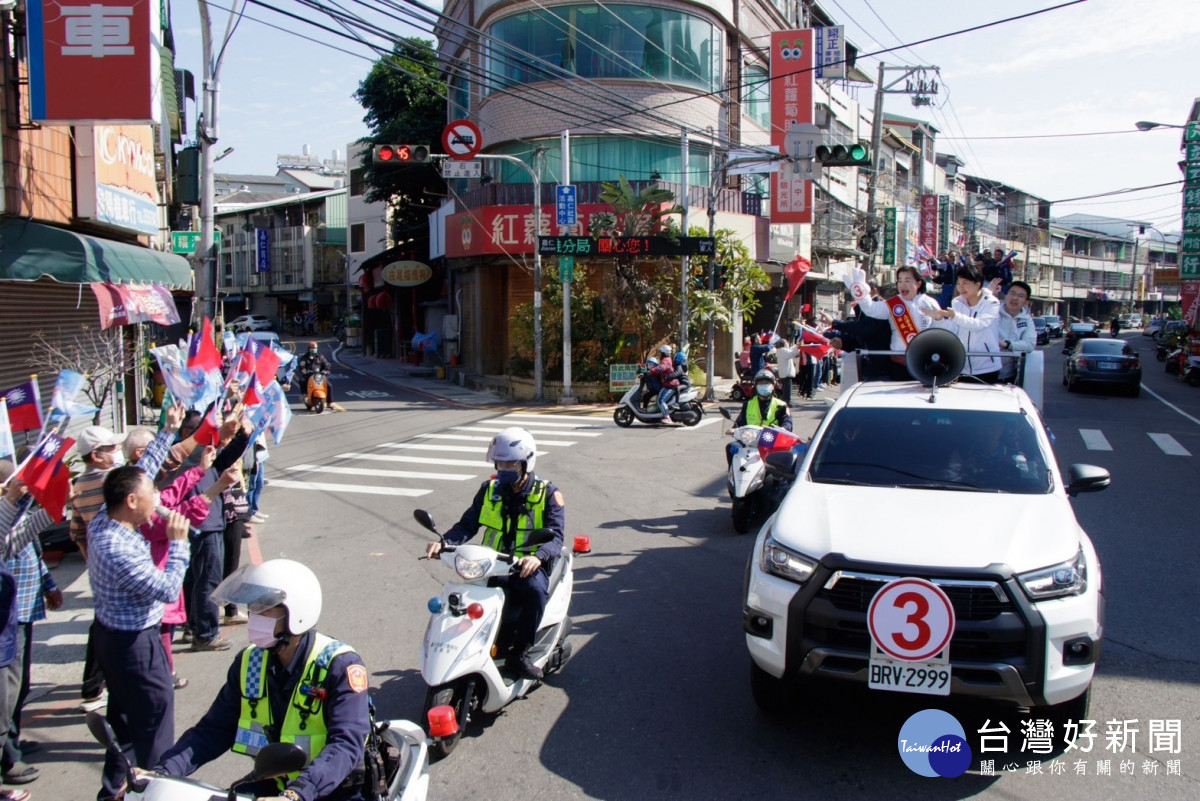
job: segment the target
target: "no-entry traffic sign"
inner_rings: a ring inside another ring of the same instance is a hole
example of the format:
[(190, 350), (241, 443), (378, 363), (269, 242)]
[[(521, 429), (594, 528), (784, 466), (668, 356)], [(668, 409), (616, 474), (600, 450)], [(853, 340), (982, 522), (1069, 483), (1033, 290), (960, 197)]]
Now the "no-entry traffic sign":
[(890, 658), (912, 662), (928, 660), (942, 652), (949, 643), (955, 627), (955, 615), (951, 601), (942, 589), (927, 580), (916, 578), (901, 578), (888, 583), (876, 593), (869, 607), (868, 626), (872, 640)]
[(456, 120), (451, 122), (445, 127), (442, 138), (442, 143), (445, 151), (452, 159), (467, 160), (473, 157), (480, 151), (482, 144), (480, 129), (472, 122), (468, 120)]

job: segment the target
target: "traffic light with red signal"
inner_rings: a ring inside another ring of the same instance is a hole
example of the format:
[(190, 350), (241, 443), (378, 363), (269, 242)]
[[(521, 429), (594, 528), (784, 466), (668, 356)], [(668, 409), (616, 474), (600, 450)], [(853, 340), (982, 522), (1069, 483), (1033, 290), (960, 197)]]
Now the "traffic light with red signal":
[(428, 145), (410, 144), (384, 144), (374, 146), (372, 153), (372, 159), (375, 164), (402, 164), (423, 163), (428, 161), (430, 156), (430, 149)]

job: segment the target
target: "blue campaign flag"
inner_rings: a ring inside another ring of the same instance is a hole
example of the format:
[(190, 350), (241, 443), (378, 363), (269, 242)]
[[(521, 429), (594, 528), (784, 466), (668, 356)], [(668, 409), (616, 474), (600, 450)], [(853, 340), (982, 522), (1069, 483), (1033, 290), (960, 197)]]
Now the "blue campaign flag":
[(77, 403), (75, 399), (83, 386), (85, 378), (81, 373), (68, 369), (62, 369), (59, 374), (52, 395), (48, 418), (52, 422), (75, 416), (93, 415), (99, 412), (99, 408), (86, 403)]

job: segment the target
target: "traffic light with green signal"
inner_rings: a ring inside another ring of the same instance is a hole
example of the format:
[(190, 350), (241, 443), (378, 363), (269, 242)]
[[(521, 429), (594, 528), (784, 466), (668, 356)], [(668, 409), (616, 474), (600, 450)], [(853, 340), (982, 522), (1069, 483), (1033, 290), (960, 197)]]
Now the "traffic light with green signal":
[(872, 166), (872, 162), (869, 145), (860, 142), (855, 144), (846, 145), (838, 144), (833, 145), (823, 144), (818, 146), (815, 150), (815, 158), (823, 167), (842, 166), (851, 166), (868, 167)]
[(400, 164), (423, 163), (428, 161), (430, 156), (430, 149), (428, 145), (410, 144), (384, 144), (374, 146), (372, 153), (372, 159), (375, 164)]

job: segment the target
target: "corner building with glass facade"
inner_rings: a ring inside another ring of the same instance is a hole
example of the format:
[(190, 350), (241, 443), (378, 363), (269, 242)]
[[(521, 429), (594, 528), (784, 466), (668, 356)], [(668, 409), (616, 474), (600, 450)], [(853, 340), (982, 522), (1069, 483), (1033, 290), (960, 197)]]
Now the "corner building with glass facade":
[[(480, 127), (484, 153), (513, 156), (533, 168), (537, 149), (542, 148), (542, 235), (586, 234), (589, 214), (608, 208), (599, 199), (602, 182), (627, 177), (636, 191), (652, 183), (684, 196), (683, 149), (686, 129), (689, 224), (707, 227), (710, 202), (715, 211), (715, 228), (734, 228), (760, 263), (784, 263), (808, 248), (807, 226), (770, 226), (767, 175), (725, 177), (722, 168), (728, 149), (769, 144), (769, 33), (830, 22), (811, 18), (815, 7), (802, 8), (798, 0), (598, 2), (529, 2), (506, 0), (448, 0), (437, 36), (441, 68), (449, 89), (448, 119), (469, 119)], [(512, 351), (506, 331), (510, 310), (532, 298), (531, 259), (536, 242), (531, 176), (517, 165), (485, 160), (483, 179), (456, 179), (436, 225), (434, 255), (447, 258), (452, 292), (461, 305), (461, 358), (466, 369), (483, 374), (503, 374)], [(570, 133), (570, 182), (577, 187), (579, 223), (573, 228), (556, 225), (553, 187), (562, 180), (562, 131)], [(717, 372), (730, 374), (741, 330), (723, 333), (717, 346)], [(848, 104), (851, 133), (858, 133), (858, 104)], [(551, 262), (545, 274), (556, 275)]]

